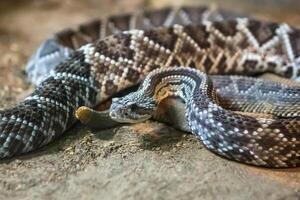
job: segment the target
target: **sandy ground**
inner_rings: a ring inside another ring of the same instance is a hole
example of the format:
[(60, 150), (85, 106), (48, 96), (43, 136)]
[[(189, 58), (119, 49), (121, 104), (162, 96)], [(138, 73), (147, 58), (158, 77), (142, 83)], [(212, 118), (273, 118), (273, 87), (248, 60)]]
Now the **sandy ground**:
[[(223, 159), (206, 150), (192, 135), (185, 134), (163, 124), (149, 121), (149, 122), (102, 131), (91, 130), (78, 125), (57, 141), (35, 152), (9, 160), (5, 160), (0, 163), (0, 199), (300, 199), (300, 169), (278, 170), (261, 169), (240, 164)], [(134, 10), (143, 7), (155, 7), (170, 3), (171, 1), (114, 0), (89, 0), (84, 2), (77, 0), (47, 0), (43, 1), (33, 0), (0, 1), (0, 107), (4, 108), (15, 103), (26, 95), (32, 88), (25, 80), (24, 66), (31, 53), (41, 41), (50, 36), (54, 31), (83, 22), (94, 17), (105, 16), (111, 13), (115, 13)], [(280, 9), (271, 7), (267, 4), (248, 3), (237, 7), (236, 2), (228, 1), (220, 6), (250, 14), (254, 14), (263, 18), (279, 21), (286, 21), (294, 25), (299, 25), (300, 16), (297, 12), (298, 4), (293, 4), (294, 9), (288, 8)]]

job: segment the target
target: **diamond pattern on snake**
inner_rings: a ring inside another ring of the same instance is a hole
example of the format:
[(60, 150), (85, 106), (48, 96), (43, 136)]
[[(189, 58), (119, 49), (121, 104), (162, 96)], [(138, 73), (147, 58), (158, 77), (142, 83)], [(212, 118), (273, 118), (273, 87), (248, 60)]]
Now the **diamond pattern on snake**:
[[(81, 25), (75, 29), (65, 29), (44, 42), (31, 57), (27, 66), (28, 79), (37, 86), (34, 92), (17, 105), (0, 111), (0, 158), (7, 158), (35, 150), (60, 137), (78, 120), (91, 116), (100, 120), (107, 116), (115, 123), (136, 123), (152, 118), (159, 118), (158, 107), (165, 99), (176, 97), (175, 104), (182, 104), (178, 108), (178, 128), (192, 133), (211, 151), (228, 159), (252, 165), (279, 168), (300, 166), (300, 134), (299, 102), (300, 88), (296, 82), (300, 81), (299, 75), (300, 57), (300, 30), (289, 25), (264, 21), (221, 10), (214, 10), (204, 7), (179, 7), (137, 12), (125, 15), (111, 16), (104, 20), (95, 20)], [(114, 98), (110, 110), (105, 113), (99, 113), (90, 109), (121, 92), (140, 83), (138, 90), (119, 98)], [(266, 73), (271, 73), (289, 80), (282, 83), (255, 78)]]

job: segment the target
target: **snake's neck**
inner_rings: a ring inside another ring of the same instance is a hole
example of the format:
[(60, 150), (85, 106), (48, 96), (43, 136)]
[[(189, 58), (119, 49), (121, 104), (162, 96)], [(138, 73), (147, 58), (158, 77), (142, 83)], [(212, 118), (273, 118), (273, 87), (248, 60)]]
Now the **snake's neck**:
[(182, 99), (185, 104), (189, 103), (190, 99), (195, 95), (201, 95), (204, 99), (207, 98), (211, 99), (216, 100), (215, 94), (211, 91), (213, 90), (212, 81), (204, 74), (195, 70), (190, 69), (185, 67), (180, 67), (180, 68), (168, 70), (158, 73), (152, 73), (155, 75), (150, 76), (149, 80), (144, 80), (148, 82), (147, 95), (152, 96), (155, 101), (157, 105), (165, 99), (168, 98), (178, 98)]

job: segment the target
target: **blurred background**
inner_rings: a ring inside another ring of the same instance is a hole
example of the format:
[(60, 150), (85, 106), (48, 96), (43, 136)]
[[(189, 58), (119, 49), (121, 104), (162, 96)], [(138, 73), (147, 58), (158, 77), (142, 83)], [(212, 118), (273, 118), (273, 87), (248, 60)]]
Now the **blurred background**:
[(246, 1), (238, 0), (149, 0), (49, 0), (1, 0), (0, 3), (0, 96), (0, 106), (7, 105), (24, 96), (22, 92), (31, 86), (26, 82), (26, 76), (24, 71), (24, 67), (29, 57), (39, 44), (54, 33), (68, 27), (74, 27), (80, 23), (96, 18), (102, 18), (107, 16), (130, 12), (140, 9), (150, 9), (168, 6), (191, 5), (204, 5), (231, 10), (242, 14), (254, 16), (264, 19), (281, 22), (286, 22), (295, 26), (300, 26), (300, 0), (248, 0)]

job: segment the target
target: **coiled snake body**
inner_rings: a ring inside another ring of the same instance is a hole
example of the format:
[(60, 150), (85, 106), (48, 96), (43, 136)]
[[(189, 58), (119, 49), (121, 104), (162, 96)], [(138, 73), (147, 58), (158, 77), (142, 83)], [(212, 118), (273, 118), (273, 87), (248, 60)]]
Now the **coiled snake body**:
[[(111, 97), (118, 92), (140, 82), (153, 70), (176, 66), (189, 66), (211, 75), (217, 74), (228, 75), (256, 75), (269, 72), (298, 81), (299, 76), (300, 50), (300, 31), (285, 24), (270, 23), (246, 18), (235, 18), (223, 11), (211, 11), (205, 8), (195, 8), (184, 7), (176, 9), (165, 9), (149, 12), (110, 18), (105, 24), (95, 21), (85, 26), (81, 26), (78, 31), (69, 31), (56, 35), (55, 39), (48, 40), (37, 52), (32, 58), (28, 66), (30, 76), (36, 79), (38, 70), (31, 70), (39, 65), (54, 66), (53, 58), (63, 60), (70, 55), (68, 59), (55, 67), (43, 81), (39, 84), (34, 92), (22, 102), (12, 108), (0, 111), (0, 158), (9, 157), (31, 151), (52, 141), (61, 135), (76, 122), (74, 115), (76, 108), (83, 105), (92, 107)], [(203, 103), (197, 101), (190, 103), (188, 107), (190, 127), (193, 132), (205, 132), (210, 134), (199, 136), (208, 148), (219, 154), (235, 160), (251, 164), (269, 167), (295, 167), (300, 163), (299, 116), (299, 89), (295, 87), (285, 87), (281, 85), (265, 83), (271, 87), (261, 88), (261, 97), (273, 97), (273, 103), (280, 102), (272, 109), (255, 104), (256, 108), (247, 110), (274, 114), (274, 119), (263, 119), (235, 114), (218, 107), (217, 102), (226, 107), (226, 102), (207, 94), (213, 101), (202, 99), (205, 109), (201, 111), (197, 107)], [(237, 78), (235, 88), (240, 99), (231, 105), (248, 105), (248, 109), (253, 105), (243, 98), (243, 93), (255, 83), (254, 79)], [(161, 74), (182, 72), (184, 77), (192, 77), (197, 74), (202, 76), (200, 72), (191, 70), (179, 70), (163, 70)], [(231, 79), (219, 77), (219, 91), (226, 91), (226, 84), (229, 85)], [(208, 92), (212, 86), (211, 81), (194, 81), (197, 86), (206, 88)], [(83, 46), (74, 52), (68, 48), (75, 44), (96, 41)], [(199, 120), (207, 115), (209, 119), (209, 126), (201, 126)], [(135, 29), (122, 32), (100, 39), (100, 37), (129, 28)], [(232, 128), (228, 120), (236, 124), (243, 124), (243, 126)], [(154, 28), (162, 25), (166, 27)]]

